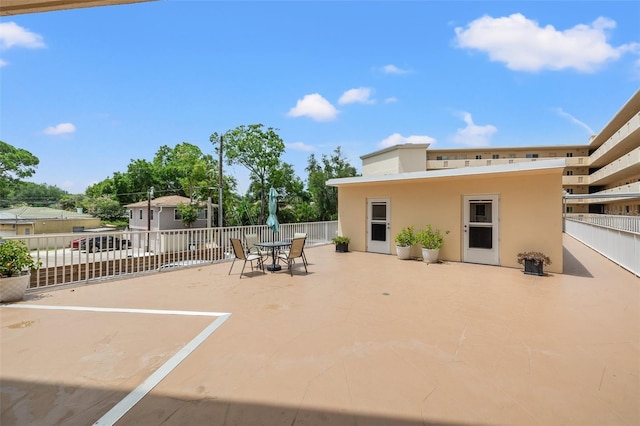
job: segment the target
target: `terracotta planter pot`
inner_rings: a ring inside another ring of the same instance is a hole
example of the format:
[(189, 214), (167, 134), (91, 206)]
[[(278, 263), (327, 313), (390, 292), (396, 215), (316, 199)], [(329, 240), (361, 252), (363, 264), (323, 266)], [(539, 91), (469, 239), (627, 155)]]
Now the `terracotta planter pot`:
[(0, 302), (12, 302), (22, 300), (30, 282), (30, 274), (13, 277), (6, 277), (0, 278)]

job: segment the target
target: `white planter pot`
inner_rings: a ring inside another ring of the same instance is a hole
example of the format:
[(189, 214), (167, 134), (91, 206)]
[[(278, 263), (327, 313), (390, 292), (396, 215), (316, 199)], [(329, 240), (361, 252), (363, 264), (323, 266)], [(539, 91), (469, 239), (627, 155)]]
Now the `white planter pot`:
[(427, 263), (435, 263), (438, 261), (439, 249), (430, 249), (422, 248), (422, 251), (423, 261)]
[(22, 300), (30, 282), (30, 274), (13, 277), (6, 277), (0, 278), (0, 302), (12, 302)]
[(396, 250), (398, 259), (405, 260), (411, 259), (411, 246), (397, 246), (396, 244)]

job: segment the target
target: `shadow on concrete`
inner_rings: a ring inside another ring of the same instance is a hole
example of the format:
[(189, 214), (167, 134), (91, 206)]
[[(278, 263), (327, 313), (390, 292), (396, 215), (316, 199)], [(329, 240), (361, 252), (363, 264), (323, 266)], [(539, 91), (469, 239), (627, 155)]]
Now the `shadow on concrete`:
[[(366, 425), (413, 426), (426, 425), (463, 426), (462, 423), (443, 422), (435, 419), (411, 419), (380, 416), (361, 413), (302, 408), (294, 405), (272, 405), (225, 400), (205, 396), (187, 399), (164, 395), (149, 394), (118, 420), (99, 424), (136, 425), (275, 425), (329, 425), (333, 426), (350, 425)], [(69, 426), (93, 424), (126, 396), (126, 392), (104, 388), (86, 387), (12, 380), (3, 380), (0, 400), (2, 409), (0, 423), (4, 426), (27, 424)]]
[(581, 277), (586, 278), (593, 278), (593, 276), (583, 264), (574, 256), (571, 253), (566, 247), (563, 247), (563, 274)]

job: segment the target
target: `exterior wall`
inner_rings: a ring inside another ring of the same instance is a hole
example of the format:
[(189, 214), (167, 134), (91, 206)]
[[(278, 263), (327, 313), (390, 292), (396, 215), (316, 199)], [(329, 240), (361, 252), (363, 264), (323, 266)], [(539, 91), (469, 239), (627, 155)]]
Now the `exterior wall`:
[[(157, 207), (151, 207), (153, 214), (153, 218), (150, 223), (152, 231), (160, 230), (179, 229), (185, 229), (185, 227), (181, 220), (175, 220), (175, 211), (178, 210), (174, 207), (164, 207), (160, 209)], [(148, 222), (147, 216), (148, 212), (146, 207), (133, 207), (128, 210), (134, 214), (129, 213), (129, 229), (147, 230)], [(205, 228), (207, 225), (207, 219), (198, 219), (192, 224), (191, 228)], [(140, 219), (140, 211), (142, 211), (142, 219)]]
[(14, 224), (16, 223), (5, 222), (0, 225), (0, 230), (6, 235), (10, 235), (6, 232), (14, 232), (14, 235), (28, 235), (45, 234), (70, 233), (74, 231), (74, 228), (81, 228), (88, 229), (95, 228), (100, 226), (100, 218), (79, 218), (77, 219), (33, 219), (26, 223), (25, 222)]
[(362, 161), (362, 176), (392, 174), (408, 172), (426, 171), (426, 150), (429, 144), (403, 144), (384, 149), (361, 157)]
[(500, 198), (499, 204), (500, 224), (500, 266), (522, 268), (517, 262), (517, 253), (524, 251), (542, 251), (552, 259), (552, 265), (545, 267), (546, 271), (561, 273), (563, 268), (562, 235), (562, 200), (561, 169), (554, 169), (486, 176), (473, 176), (415, 181), (345, 185), (339, 186), (339, 234), (351, 237), (350, 250), (366, 252), (367, 230), (366, 218), (367, 198), (390, 198), (390, 244), (392, 253), (395, 253), (394, 237), (402, 227), (413, 225), (418, 229), (430, 224), (444, 231), (450, 231), (440, 252), (440, 259), (451, 261), (461, 261), (463, 254), (463, 195), (498, 194)]

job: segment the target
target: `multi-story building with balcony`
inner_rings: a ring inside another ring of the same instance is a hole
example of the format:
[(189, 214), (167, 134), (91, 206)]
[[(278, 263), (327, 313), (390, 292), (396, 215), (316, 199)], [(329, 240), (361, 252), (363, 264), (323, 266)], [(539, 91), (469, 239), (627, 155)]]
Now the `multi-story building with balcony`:
[(590, 194), (589, 198), (567, 198), (567, 213), (599, 213), (633, 215), (640, 215), (640, 89), (629, 100), (597, 135), (591, 137), (588, 143), (581, 145), (560, 146), (492, 147), (460, 149), (426, 149), (426, 170), (432, 170), (538, 161), (545, 159), (565, 158), (566, 162), (563, 179), (563, 187), (567, 194)]

